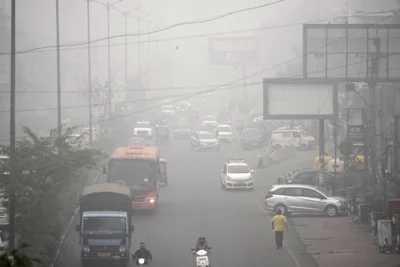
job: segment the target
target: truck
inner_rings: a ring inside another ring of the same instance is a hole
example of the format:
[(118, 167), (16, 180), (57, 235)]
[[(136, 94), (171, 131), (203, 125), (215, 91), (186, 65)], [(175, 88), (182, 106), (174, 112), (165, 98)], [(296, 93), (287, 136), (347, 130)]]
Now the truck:
[(79, 224), (76, 225), (76, 230), (79, 235), (79, 243), (81, 246), (81, 256), (82, 266), (86, 266), (93, 262), (97, 263), (100, 261), (119, 261), (123, 267), (128, 266), (129, 264), (131, 241), (131, 236), (134, 230), (132, 223), (132, 196), (129, 188), (119, 184), (106, 183), (104, 184), (95, 184), (85, 187), (82, 196), (79, 201)]
[(132, 206), (134, 210), (139, 210), (156, 211), (158, 205), (160, 186), (160, 179), (161, 175), (160, 166), (160, 158), (158, 148), (150, 146), (134, 145), (117, 148), (110, 158), (108, 164), (108, 171), (106, 166), (103, 169), (103, 173), (107, 175), (107, 182), (112, 183), (119, 183), (127, 186), (130, 188), (132, 196)]

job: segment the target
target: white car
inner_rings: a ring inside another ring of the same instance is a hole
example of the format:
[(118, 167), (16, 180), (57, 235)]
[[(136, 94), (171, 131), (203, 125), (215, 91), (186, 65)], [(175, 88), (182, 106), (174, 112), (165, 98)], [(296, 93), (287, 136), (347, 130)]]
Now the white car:
[(237, 160), (230, 160), (224, 163), (224, 165), (220, 175), (221, 185), (222, 188), (231, 189), (249, 189), (254, 190), (254, 180), (252, 174), (253, 172), (245, 161), (241, 159)]
[(214, 116), (205, 116), (202, 122), (202, 126), (205, 127), (216, 127), (218, 125), (217, 120), (218, 119)]
[(152, 126), (150, 122), (146, 121), (138, 121), (134, 127), (133, 125), (133, 136), (137, 137), (141, 137), (147, 139), (147, 140), (152, 139)]
[(220, 124), (222, 125), (218, 125), (216, 130), (218, 139), (221, 142), (225, 141), (228, 142), (233, 142), (234, 137), (233, 135), (233, 131), (231, 126), (227, 124)]
[(315, 138), (307, 134), (304, 130), (298, 129), (280, 129), (272, 132), (271, 139), (272, 146), (275, 148), (292, 147), (299, 148), (303, 150), (312, 149), (316, 144)]

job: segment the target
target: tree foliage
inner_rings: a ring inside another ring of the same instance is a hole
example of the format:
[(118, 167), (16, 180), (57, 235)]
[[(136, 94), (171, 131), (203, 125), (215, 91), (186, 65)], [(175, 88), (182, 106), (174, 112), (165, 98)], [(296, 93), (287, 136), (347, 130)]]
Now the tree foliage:
[(33, 267), (41, 263), (41, 260), (36, 258), (32, 258), (23, 253), (26, 248), (30, 247), (25, 243), (21, 245), (21, 250), (16, 249), (9, 255), (8, 253), (4, 253), (0, 255), (0, 267)]
[[(38, 137), (28, 128), (24, 126), (23, 130), (26, 136), (26, 140), (17, 142), (16, 147), (16, 172), (14, 182), (10, 183), (9, 175), (4, 175), (9, 172), (9, 164), (0, 165), (0, 171), (3, 175), (0, 181), (0, 185), (5, 191), (5, 200), (9, 197), (11, 185), (14, 189), (16, 197), (16, 230), (21, 240), (32, 245), (27, 250), (27, 255), (40, 256), (45, 264), (52, 259), (59, 242), (62, 230), (59, 213), (62, 209), (62, 194), (79, 176), (80, 171), (85, 168), (93, 168), (105, 156), (102, 152), (92, 149), (77, 149), (74, 144), (78, 141), (74, 137), (70, 137), (74, 129), (70, 128), (64, 130), (62, 135), (58, 137), (54, 129), (48, 137)], [(1, 147), (0, 154), (9, 155), (10, 147)]]

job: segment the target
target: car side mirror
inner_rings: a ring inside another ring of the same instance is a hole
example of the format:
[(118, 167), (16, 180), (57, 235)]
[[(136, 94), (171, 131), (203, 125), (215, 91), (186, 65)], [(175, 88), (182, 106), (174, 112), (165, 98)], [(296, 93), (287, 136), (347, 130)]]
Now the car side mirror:
[(78, 232), (80, 232), (81, 228), (81, 226), (80, 225), (76, 225), (75, 231), (76, 230)]
[(134, 231), (134, 225), (131, 225), (130, 228), (130, 232), (133, 233)]
[(102, 167), (102, 172), (103, 174), (107, 174), (107, 170), (105, 166)]

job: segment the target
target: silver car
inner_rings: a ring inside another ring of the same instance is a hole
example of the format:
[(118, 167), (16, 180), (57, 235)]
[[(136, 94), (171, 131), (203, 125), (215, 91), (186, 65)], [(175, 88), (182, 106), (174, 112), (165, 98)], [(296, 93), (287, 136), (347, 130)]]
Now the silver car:
[(274, 185), (265, 197), (265, 209), (270, 210), (275, 210), (279, 209), (286, 214), (293, 212), (320, 213), (324, 213), (331, 217), (335, 216), (342, 212), (346, 212), (348, 207), (346, 200), (344, 198), (333, 196), (324, 189), (317, 187), (307, 185), (286, 184), (282, 185)]

